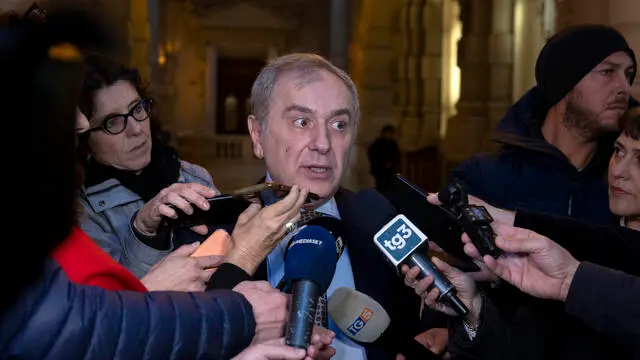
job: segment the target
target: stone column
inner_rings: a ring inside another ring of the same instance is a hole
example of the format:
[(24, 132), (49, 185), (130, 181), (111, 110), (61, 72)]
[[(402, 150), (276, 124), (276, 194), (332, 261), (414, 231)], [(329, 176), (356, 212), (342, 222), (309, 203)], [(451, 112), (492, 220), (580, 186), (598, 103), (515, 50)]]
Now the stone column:
[(147, 0), (131, 0), (130, 5), (129, 33), (130, 55), (131, 56), (130, 63), (139, 70), (141, 76), (145, 79), (150, 79), (149, 45), (150, 37), (149, 14), (149, 9)]
[(482, 149), (483, 143), (483, 137), (488, 128), (487, 102), (489, 98), (490, 79), (489, 48), (489, 39), (491, 31), (492, 8), (491, 3), (485, 0), (460, 0), (460, 16), (462, 23), (462, 37), (458, 45), (458, 64), (461, 70), (461, 91), (457, 109), (458, 113), (448, 121), (447, 134), (443, 142), (442, 148), (450, 167)]
[(207, 46), (205, 55), (206, 59), (206, 64), (205, 97), (206, 95), (205, 104), (205, 117), (206, 117), (204, 133), (206, 135), (215, 135), (216, 128), (217, 100), (217, 65), (218, 55), (216, 47), (212, 45)]
[(423, 147), (437, 145), (439, 138), (439, 129), (441, 121), (443, 103), (442, 98), (443, 49), (444, 33), (444, 7), (443, 0), (427, 0), (423, 9), (423, 27), (424, 41), (421, 65), (421, 70), (423, 90), (422, 113), (422, 125), (419, 134), (418, 146)]
[(545, 40), (545, 35), (543, 27), (543, 0), (515, 0), (514, 8), (513, 69), (512, 101), (515, 102), (527, 91), (535, 85), (535, 65), (539, 52), (544, 44)]
[(159, 63), (160, 47), (161, 47), (159, 26), (160, 18), (160, 0), (147, 0), (148, 12), (149, 34), (148, 50), (149, 76), (148, 80), (151, 84), (152, 88), (156, 89), (160, 86), (159, 69)]
[[(361, 0), (354, 16), (352, 41), (350, 47), (350, 62), (349, 67), (350, 73), (359, 91), (361, 110), (360, 124), (355, 148), (352, 154), (352, 164), (345, 182), (345, 186), (355, 189), (373, 185), (373, 180), (369, 173), (369, 163), (366, 155), (368, 146), (378, 135), (382, 126), (388, 123), (393, 123), (394, 85), (393, 75), (391, 70), (396, 59), (394, 48), (398, 45), (394, 41), (392, 20), (400, 6), (400, 0)], [(398, 24), (404, 23), (400, 20)]]
[(415, 149), (419, 147), (420, 143), (420, 134), (422, 119), (422, 109), (423, 95), (422, 60), (424, 44), (423, 13), (423, 9), (425, 0), (405, 0), (405, 7), (407, 12), (408, 22), (408, 27), (404, 28), (405, 32), (407, 46), (404, 55), (404, 62), (406, 66), (406, 84), (407, 94), (404, 115), (400, 123), (400, 142), (405, 149)]
[(346, 70), (348, 67), (348, 58), (349, 36), (348, 26), (349, 24), (349, 10), (348, 1), (344, 0), (331, 0), (330, 38), (330, 53), (329, 60), (335, 65)]
[(489, 127), (485, 135), (485, 143), (482, 150), (487, 150), (493, 148), (494, 144), (489, 140), (492, 135), (493, 129), (504, 116), (511, 105), (513, 82), (513, 28), (514, 0), (493, 0), (492, 23), (492, 31), (489, 41), (490, 85), (490, 96), (488, 104), (488, 123)]

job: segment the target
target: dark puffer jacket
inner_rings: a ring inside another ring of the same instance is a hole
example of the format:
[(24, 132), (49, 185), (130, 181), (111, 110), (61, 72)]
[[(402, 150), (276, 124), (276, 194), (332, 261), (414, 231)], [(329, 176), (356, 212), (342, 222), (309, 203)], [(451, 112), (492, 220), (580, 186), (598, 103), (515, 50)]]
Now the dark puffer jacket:
[(26, 290), (16, 303), (0, 316), (0, 358), (5, 359), (229, 359), (249, 345), (253, 337), (256, 326), (251, 306), (241, 294), (225, 290), (197, 293), (159, 292), (141, 293), (126, 291), (108, 291), (95, 287), (72, 284), (56, 262), (50, 261), (46, 266), (42, 279)]

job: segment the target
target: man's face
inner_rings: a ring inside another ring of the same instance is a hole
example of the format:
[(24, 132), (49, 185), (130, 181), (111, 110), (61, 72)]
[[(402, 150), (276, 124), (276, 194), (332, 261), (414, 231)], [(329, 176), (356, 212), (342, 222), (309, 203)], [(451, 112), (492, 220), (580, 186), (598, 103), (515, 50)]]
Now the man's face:
[(272, 92), (268, 115), (263, 125), (251, 115), (248, 120), (249, 129), (254, 146), (255, 155), (264, 159), (273, 181), (288, 185), (298, 184), (302, 188), (308, 188), (322, 198), (327, 199), (333, 196), (337, 190), (345, 171), (356, 132), (356, 121), (352, 105), (353, 98), (345, 85), (339, 78), (328, 72), (320, 70), (309, 74), (285, 73), (278, 80)]
[(630, 94), (630, 83), (634, 74), (633, 61), (626, 52), (621, 51), (610, 55), (583, 78), (567, 96), (564, 122), (568, 127), (578, 130), (580, 134), (587, 138), (596, 138), (602, 131), (616, 131), (619, 127), (619, 120), (627, 108)]

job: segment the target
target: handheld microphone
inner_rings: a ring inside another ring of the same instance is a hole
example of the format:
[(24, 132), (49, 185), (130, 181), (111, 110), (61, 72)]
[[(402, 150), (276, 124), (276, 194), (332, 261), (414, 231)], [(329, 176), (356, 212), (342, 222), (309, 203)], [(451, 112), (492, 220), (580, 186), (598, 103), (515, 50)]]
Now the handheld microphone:
[(390, 324), (390, 317), (382, 306), (369, 296), (350, 288), (342, 287), (335, 290), (328, 302), (328, 314), (345, 335), (358, 342), (371, 343), (378, 339)]
[(327, 290), (334, 276), (337, 261), (336, 254), (336, 248), (333, 235), (321, 227), (311, 225), (302, 229), (289, 244), (285, 258), (285, 279), (292, 293), (292, 304), (285, 337), (286, 344), (296, 348), (307, 349), (310, 343), (318, 299)]
[[(389, 315), (379, 303), (369, 296), (351, 288), (342, 287), (335, 290), (328, 302), (328, 312), (330, 317), (343, 333), (353, 340), (360, 343), (372, 343), (380, 338), (390, 326), (391, 321)], [(407, 360), (424, 360), (439, 359), (441, 358), (412, 338), (401, 337), (389, 332), (391, 338), (387, 340), (397, 345)]]
[(467, 233), (482, 255), (489, 254), (495, 257), (500, 256), (500, 251), (495, 245), (493, 232), (490, 225), (493, 220), (487, 210), (481, 206), (476, 206), (468, 204), (468, 195), (465, 184), (456, 179), (437, 194), (442, 205), (434, 205), (428, 202), (427, 198), (428, 194), (400, 174), (396, 174), (391, 180), (384, 195), (398, 211), (406, 216), (428, 235), (430, 239), (455, 258), (451, 263), (463, 271), (479, 271), (480, 269), (464, 252), (462, 243), (460, 239), (463, 232)]
[[(420, 277), (432, 276), (434, 280), (429, 290), (436, 286), (440, 293), (438, 301), (446, 303), (454, 309), (458, 315), (463, 316), (467, 314), (468, 310), (458, 297), (456, 289), (425, 255), (428, 242), (427, 236), (422, 233), (406, 216), (397, 213), (395, 209), (387, 199), (374, 189), (367, 189), (359, 191), (356, 195), (352, 203), (355, 208), (350, 212), (361, 215), (353, 221), (365, 235), (374, 234), (374, 241), (376, 245), (390, 263), (395, 267), (398, 274), (401, 266), (405, 264), (419, 267), (421, 271)], [(373, 213), (371, 209), (377, 210)]]

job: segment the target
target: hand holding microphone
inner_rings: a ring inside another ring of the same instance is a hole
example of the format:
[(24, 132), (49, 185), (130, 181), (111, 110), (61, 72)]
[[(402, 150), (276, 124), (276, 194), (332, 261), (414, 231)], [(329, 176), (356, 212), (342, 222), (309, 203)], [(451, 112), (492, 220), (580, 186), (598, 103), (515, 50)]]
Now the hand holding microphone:
[[(439, 288), (438, 301), (445, 302), (455, 310), (458, 315), (465, 316), (469, 310), (456, 294), (456, 289), (449, 281), (433, 264), (425, 254), (428, 243), (427, 237), (404, 215), (397, 215), (396, 211), (389, 201), (374, 189), (366, 189), (358, 192), (355, 199), (352, 203), (354, 207), (349, 213), (365, 215), (352, 219), (364, 234), (375, 234), (374, 243), (398, 272), (403, 264), (420, 267), (420, 278), (430, 276), (434, 279), (430, 286)], [(376, 209), (376, 213), (371, 213), (371, 209)]]
[(330, 232), (319, 226), (311, 225), (303, 228), (289, 244), (285, 258), (285, 277), (288, 287), (292, 293), (291, 308), (285, 336), (286, 344), (292, 347), (306, 349), (310, 345), (312, 332), (315, 320), (316, 310), (320, 296), (325, 293), (331, 282), (335, 272), (337, 260), (335, 239)]
[[(433, 263), (447, 278), (452, 283), (456, 290), (459, 298), (469, 311), (465, 319), (470, 326), (475, 327), (478, 323), (480, 313), (482, 306), (482, 298), (477, 290), (475, 280), (469, 275), (453, 267), (439, 259), (434, 257), (432, 259)], [(452, 316), (459, 315), (455, 309), (443, 302), (437, 302), (440, 295), (440, 290), (436, 287), (432, 286), (434, 279), (431, 275), (418, 280), (421, 269), (417, 267), (410, 268), (406, 265), (403, 265), (401, 270), (405, 277), (405, 284), (415, 290), (416, 294), (423, 298), (426, 305), (433, 309)]]

